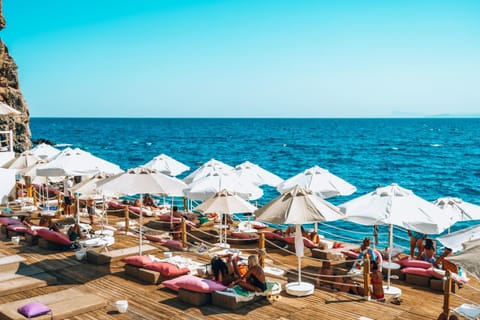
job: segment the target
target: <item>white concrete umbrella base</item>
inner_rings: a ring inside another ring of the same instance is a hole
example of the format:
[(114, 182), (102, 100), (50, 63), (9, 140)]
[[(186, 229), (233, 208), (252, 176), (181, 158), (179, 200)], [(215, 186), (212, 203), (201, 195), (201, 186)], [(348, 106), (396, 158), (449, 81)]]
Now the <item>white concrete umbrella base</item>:
[(301, 297), (301, 296), (305, 296), (310, 295), (314, 293), (314, 285), (310, 283), (304, 282), (292, 282), (287, 284), (286, 284), (285, 288), (286, 288), (287, 295), (288, 294)]
[(402, 292), (403, 291), (399, 288), (391, 286), (383, 286), (384, 294), (391, 295), (400, 296)]

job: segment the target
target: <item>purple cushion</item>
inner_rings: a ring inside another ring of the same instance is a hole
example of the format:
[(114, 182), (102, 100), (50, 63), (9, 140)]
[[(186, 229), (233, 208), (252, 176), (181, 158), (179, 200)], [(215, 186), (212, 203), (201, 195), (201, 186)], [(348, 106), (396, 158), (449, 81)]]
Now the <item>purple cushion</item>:
[(28, 318), (39, 316), (47, 313), (52, 312), (50, 308), (38, 302), (32, 302), (20, 307), (19, 307), (17, 311), (21, 314)]

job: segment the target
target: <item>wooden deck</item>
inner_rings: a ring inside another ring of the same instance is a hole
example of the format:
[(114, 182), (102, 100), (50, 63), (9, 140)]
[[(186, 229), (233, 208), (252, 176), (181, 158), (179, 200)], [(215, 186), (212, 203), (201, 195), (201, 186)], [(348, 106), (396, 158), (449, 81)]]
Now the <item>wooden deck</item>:
[[(427, 288), (413, 286), (401, 281), (393, 281), (394, 285), (402, 289), (402, 305), (395, 305), (389, 302), (366, 301), (361, 297), (347, 294), (316, 289), (313, 295), (305, 297), (292, 297), (283, 292), (279, 301), (271, 303), (266, 300), (254, 303), (233, 312), (211, 305), (200, 307), (194, 307), (178, 300), (176, 293), (165, 288), (161, 285), (146, 285), (126, 277), (123, 272), (123, 263), (115, 262), (110, 265), (94, 265), (85, 261), (77, 262), (73, 251), (60, 252), (41, 250), (38, 245), (30, 246), (23, 242), (16, 246), (2, 235), (0, 239), (0, 254), (7, 255), (18, 254), (25, 258), (27, 263), (38, 267), (57, 277), (57, 285), (20, 292), (0, 297), (0, 304), (78, 286), (85, 286), (111, 303), (105, 307), (70, 319), (222, 319), (346, 319), (358, 319), (363, 316), (373, 319), (437, 319), (442, 310), (443, 294)], [(278, 266), (286, 266), (295, 271), (297, 258), (278, 250), (267, 249), (267, 260)], [(480, 283), (472, 279), (468, 285), (456, 292), (460, 295), (480, 304)], [(118, 232), (116, 236), (116, 243), (112, 249), (126, 248), (138, 245), (138, 239)], [(113, 302), (125, 298), (129, 303), (128, 313), (123, 314), (116, 313)], [(315, 271), (321, 263), (307, 257), (303, 261), (304, 269)], [(209, 258), (205, 255), (199, 255), (193, 252), (182, 252), (183, 255), (189, 255), (196, 260), (207, 262)], [(157, 256), (161, 257), (163, 251), (170, 250), (150, 241), (149, 245), (158, 246)], [(452, 295), (452, 307), (466, 302)], [(113, 216), (109, 218), (111, 225), (122, 218)]]

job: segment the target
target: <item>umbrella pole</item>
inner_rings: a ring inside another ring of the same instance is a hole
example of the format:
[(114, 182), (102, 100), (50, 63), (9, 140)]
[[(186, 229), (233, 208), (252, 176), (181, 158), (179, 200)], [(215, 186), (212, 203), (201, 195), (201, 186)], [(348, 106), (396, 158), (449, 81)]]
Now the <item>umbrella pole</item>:
[(301, 281), (301, 257), (297, 257), (298, 263), (298, 282), (300, 285)]
[(390, 224), (389, 227), (389, 252), (388, 257), (389, 267), (387, 271), (387, 284), (388, 288), (390, 288), (390, 284), (391, 270), (390, 265), (391, 267), (391, 255), (393, 247), (393, 224)]
[(142, 232), (143, 216), (143, 200), (142, 193), (140, 193), (140, 208), (139, 227), (139, 254), (141, 257), (142, 253), (142, 240), (143, 236)]

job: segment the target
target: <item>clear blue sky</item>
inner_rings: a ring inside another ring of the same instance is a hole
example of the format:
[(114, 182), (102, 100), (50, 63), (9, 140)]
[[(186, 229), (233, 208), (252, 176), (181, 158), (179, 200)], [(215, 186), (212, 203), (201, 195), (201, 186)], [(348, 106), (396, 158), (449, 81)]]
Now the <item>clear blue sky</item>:
[(3, 0), (3, 13), (8, 25), (0, 34), (18, 65), (21, 87), (28, 103), (32, 116), (171, 117), (366, 117), (480, 113), (480, 1), (420, 1), (381, 1), (225, 0), (221, 1), (181, 0)]

